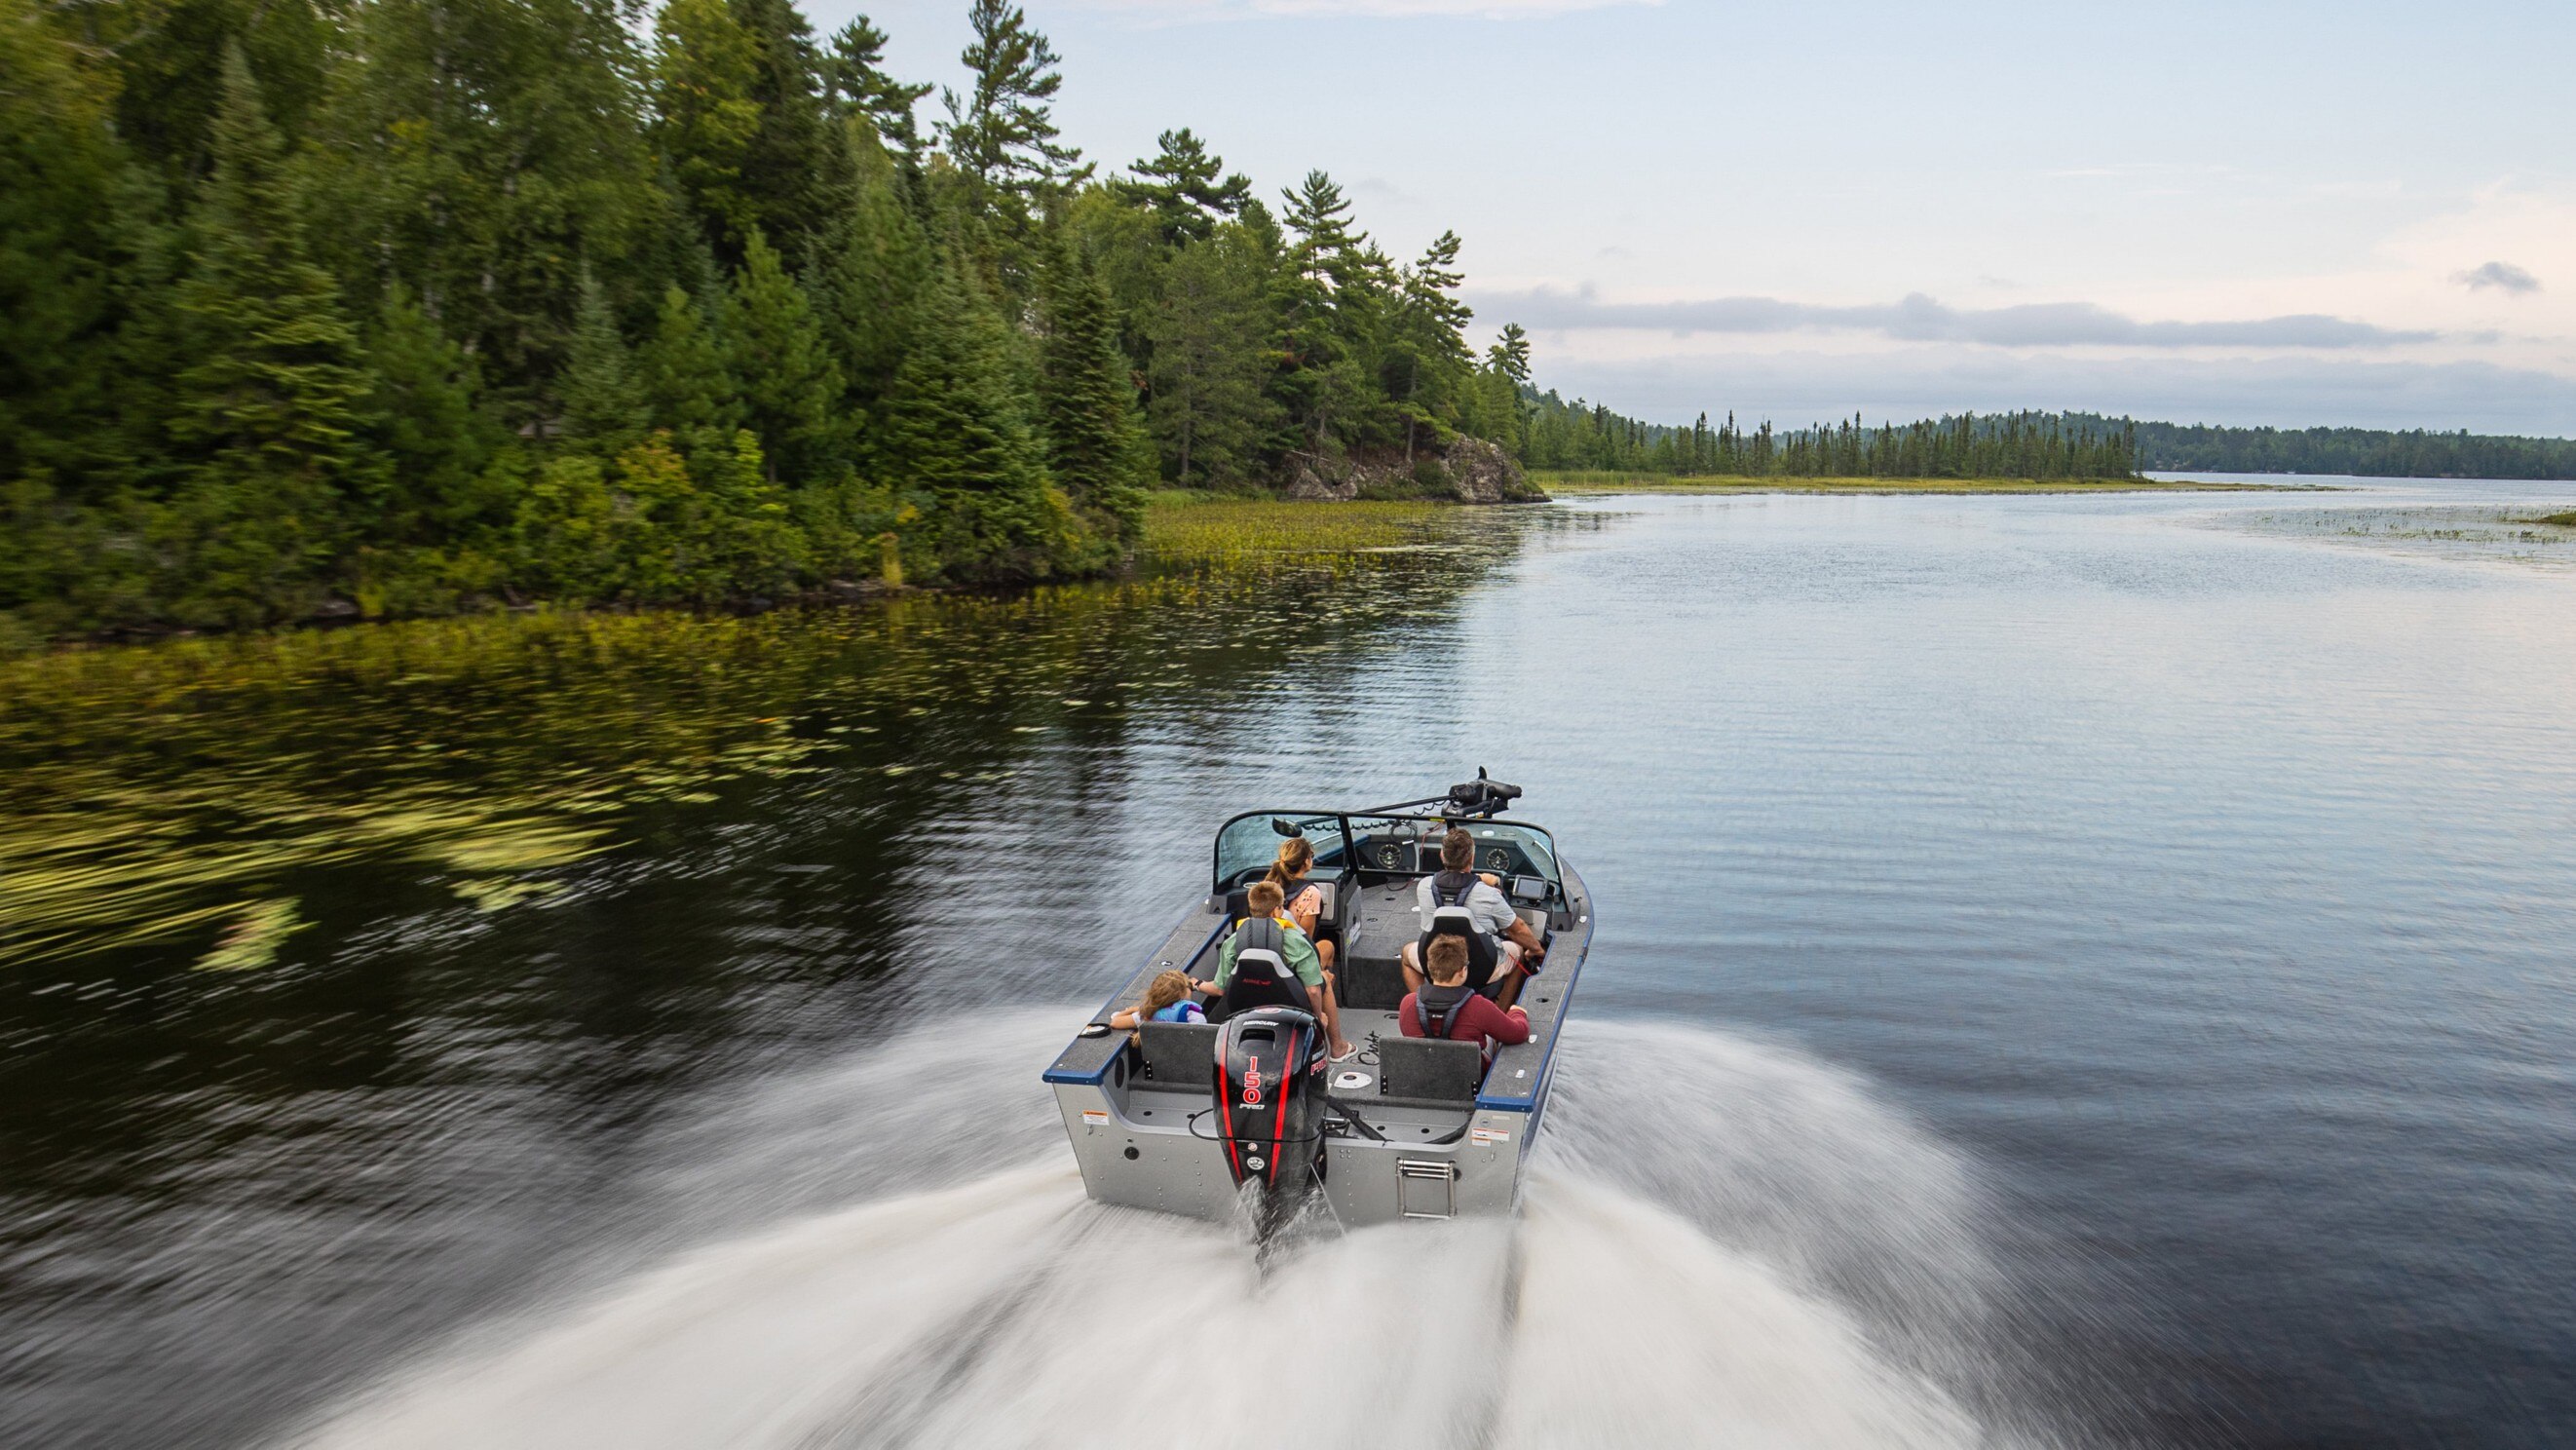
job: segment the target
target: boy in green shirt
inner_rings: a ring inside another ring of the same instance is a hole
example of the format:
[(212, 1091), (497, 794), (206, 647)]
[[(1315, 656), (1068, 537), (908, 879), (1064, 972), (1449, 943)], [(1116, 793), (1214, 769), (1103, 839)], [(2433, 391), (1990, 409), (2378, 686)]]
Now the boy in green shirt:
[[(1355, 1047), (1342, 1035), (1332, 973), (1324, 969), (1314, 944), (1293, 921), (1282, 915), (1283, 895), (1276, 882), (1257, 881), (1247, 890), (1247, 907), (1253, 919), (1268, 917), (1280, 926), (1285, 962), (1316, 1005), (1331, 1046), (1330, 1059), (1339, 1062), (1355, 1053)], [(1220, 946), (1217, 974), (1213, 982), (1202, 984), (1202, 990), (1221, 997), (1232, 982), (1242, 922)]]

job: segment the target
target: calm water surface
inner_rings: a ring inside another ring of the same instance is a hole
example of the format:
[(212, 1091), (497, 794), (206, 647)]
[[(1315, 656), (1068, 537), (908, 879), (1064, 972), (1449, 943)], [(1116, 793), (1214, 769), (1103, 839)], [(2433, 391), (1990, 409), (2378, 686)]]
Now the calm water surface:
[[(30, 1444), (1054, 1443), (1151, 1355), (1100, 1336), (1191, 1311), (1212, 1283), (1313, 1318), (1320, 1362), (1391, 1365), (1386, 1389), (1518, 1377), (1444, 1405), (1418, 1443), (2058, 1444), (2509, 1447), (2576, 1442), (2576, 537), (2514, 521), (2571, 506), (2576, 486), (2365, 482), (2346, 493), (2115, 497), (1597, 499), (1461, 520), (1457, 547), (1261, 577), (767, 621), (617, 661), (506, 647), (461, 681), (375, 678), (203, 719), (13, 761), (18, 810), (51, 832), (121, 781), (94, 857), (170, 921), (235, 899), (291, 903), (301, 926), (264, 968), (200, 971), (217, 925), (124, 945), (22, 930), (0, 999), (0, 1443)], [(1430, 791), (1483, 765), (1524, 785), (1603, 903), (1578, 1035), (1521, 1243), (1367, 1235), (1268, 1267), (1207, 1231), (1078, 1206), (1035, 1074), (1056, 1041), (1198, 889), (1214, 821), (1248, 803), (1368, 803)], [(1485, 1305), (1493, 1353), (1422, 1361), (1421, 1254), (1522, 1266), (1519, 1296)], [(1265, 1443), (1211, 1391), (1163, 1395), (1116, 1443)], [(1596, 1340), (1658, 1373), (1642, 1388), (1566, 1370)], [(221, 846), (251, 863), (205, 883), (169, 871)], [(315, 820), (376, 845), (320, 850)]]

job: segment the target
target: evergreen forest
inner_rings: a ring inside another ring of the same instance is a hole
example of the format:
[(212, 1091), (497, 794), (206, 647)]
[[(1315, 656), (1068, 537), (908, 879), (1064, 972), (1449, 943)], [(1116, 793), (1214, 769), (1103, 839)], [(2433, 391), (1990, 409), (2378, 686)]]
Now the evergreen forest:
[(537, 598), (576, 603), (762, 601), (895, 571), (917, 582), (1000, 584), (1099, 573), (1130, 552), (1149, 487), (1258, 487), (1301, 462), (1396, 458), (1436, 487), (1438, 451), (1466, 435), (1517, 448), (1528, 352), (1517, 330), (1479, 356), (1468, 343), (1454, 234), (1406, 261), (1385, 254), (1323, 172), (1267, 199), (1187, 128), (1117, 175), (1062, 142), (1052, 117), (1059, 57), (1008, 0), (974, 0), (960, 89), (890, 75), (869, 19), (818, 36), (789, 0), (671, 0), (647, 15), (623, 0), (140, 0), (78, 5), (0, 1), (0, 626), (29, 637), (434, 613)]
[(1776, 430), (1768, 420), (1747, 431), (1730, 415), (1713, 427), (1704, 412), (1688, 427), (1649, 424), (1579, 400), (1569, 404), (1552, 392), (1528, 394), (1522, 429), (1523, 455), (1533, 469), (1659, 473), (1673, 476), (2084, 479), (2123, 479), (2138, 469), (2135, 428), (2125, 420), (2080, 419), (2050, 414), (1959, 415), (1904, 424), (1866, 425), (1860, 417), (1798, 430)]
[(1747, 432), (1729, 415), (1713, 428), (1704, 413), (1690, 426), (1651, 424), (1594, 404), (1525, 389), (1518, 443), (1531, 469), (1656, 473), (1676, 476), (2117, 479), (2145, 470), (2443, 478), (2576, 479), (2576, 439), (2344, 428), (2277, 429), (2172, 424), (2078, 412), (1953, 415), (1901, 425), (1866, 426), (1860, 418), (1779, 431), (1766, 421)]
[[(2141, 467), (2160, 470), (2348, 475), (2370, 477), (2525, 479), (2576, 480), (2576, 440), (2538, 437), (2320, 427), (2304, 429), (2250, 428), (2142, 422), (2136, 424)], [(2073, 426), (2116, 427), (2127, 422), (2071, 413), (2065, 420)]]

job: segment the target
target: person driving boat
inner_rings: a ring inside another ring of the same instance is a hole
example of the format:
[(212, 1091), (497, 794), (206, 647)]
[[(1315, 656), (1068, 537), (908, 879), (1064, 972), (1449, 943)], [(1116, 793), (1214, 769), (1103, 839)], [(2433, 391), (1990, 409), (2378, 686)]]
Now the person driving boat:
[(1401, 966), (1408, 991), (1419, 992), (1424, 984), (1423, 953), (1434, 936), (1454, 931), (1465, 939), (1470, 959), (1469, 981), (1503, 1007), (1513, 1004), (1525, 975), (1536, 973), (1545, 956), (1545, 946), (1503, 897), (1496, 877), (1473, 873), (1476, 839), (1464, 827), (1452, 827), (1441, 842), (1441, 872), (1422, 878), (1416, 893), (1422, 936), (1400, 948)]

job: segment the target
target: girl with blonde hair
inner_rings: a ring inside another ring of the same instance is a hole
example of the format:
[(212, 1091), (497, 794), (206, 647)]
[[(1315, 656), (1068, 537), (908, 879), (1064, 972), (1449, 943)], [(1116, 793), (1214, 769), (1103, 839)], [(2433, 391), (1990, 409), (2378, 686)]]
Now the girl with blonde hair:
[(1146, 1021), (1195, 1023), (1206, 1021), (1205, 1013), (1196, 999), (1196, 993), (1205, 989), (1185, 972), (1170, 968), (1158, 974), (1149, 985), (1137, 1006), (1116, 1012), (1109, 1021), (1112, 1028), (1127, 1029), (1139, 1028)]

